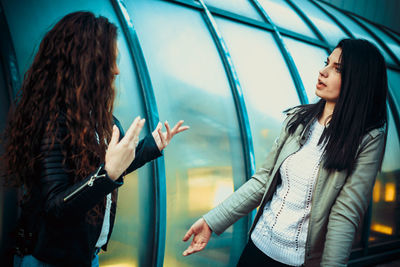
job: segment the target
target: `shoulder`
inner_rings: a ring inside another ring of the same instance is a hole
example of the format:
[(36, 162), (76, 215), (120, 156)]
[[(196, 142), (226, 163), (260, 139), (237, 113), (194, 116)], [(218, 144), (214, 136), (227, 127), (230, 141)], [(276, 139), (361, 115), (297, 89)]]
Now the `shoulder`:
[(300, 117), (304, 116), (305, 113), (313, 107), (313, 104), (308, 104), (304, 105), (301, 105), (289, 108), (283, 112), (287, 115), (286, 116), (284, 123), (284, 126), (296, 120)]

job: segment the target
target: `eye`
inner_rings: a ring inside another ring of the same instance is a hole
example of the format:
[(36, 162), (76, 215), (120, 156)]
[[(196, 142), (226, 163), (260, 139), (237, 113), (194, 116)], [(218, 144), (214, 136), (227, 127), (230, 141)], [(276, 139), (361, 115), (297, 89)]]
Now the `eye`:
[(326, 59), (324, 62), (324, 66), (327, 66), (328, 65), (328, 61)]
[(335, 72), (341, 73), (342, 71), (342, 67), (339, 65), (337, 65), (335, 69), (337, 71)]

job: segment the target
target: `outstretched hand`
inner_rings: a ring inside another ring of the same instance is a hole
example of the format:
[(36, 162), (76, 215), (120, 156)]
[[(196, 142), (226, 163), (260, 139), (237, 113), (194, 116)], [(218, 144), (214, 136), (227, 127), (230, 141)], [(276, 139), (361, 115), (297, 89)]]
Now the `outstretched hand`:
[(203, 218), (201, 218), (195, 222), (190, 228), (188, 232), (185, 235), (183, 239), (185, 242), (190, 239), (191, 236), (194, 235), (193, 239), (191, 243), (187, 249), (183, 252), (183, 256), (186, 256), (200, 251), (204, 249), (208, 242), (211, 236), (212, 232), (212, 231), (206, 222)]
[(154, 139), (160, 151), (161, 151), (169, 144), (171, 140), (176, 134), (184, 131), (190, 128), (188, 127), (190, 126), (182, 126), (182, 125), (184, 121), (180, 120), (171, 130), (167, 120), (164, 124), (166, 129), (166, 132), (162, 132), (162, 124), (163, 123), (159, 122), (156, 128), (152, 133)]

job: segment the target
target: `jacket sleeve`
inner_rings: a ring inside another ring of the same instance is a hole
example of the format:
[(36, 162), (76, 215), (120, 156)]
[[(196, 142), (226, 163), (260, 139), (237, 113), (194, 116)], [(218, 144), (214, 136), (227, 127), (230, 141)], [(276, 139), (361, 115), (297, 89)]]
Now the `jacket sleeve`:
[(339, 194), (331, 210), (328, 221), (327, 230), (323, 253), (322, 257), (321, 266), (346, 266), (348, 261), (352, 246), (354, 237), (358, 226), (369, 204), (375, 179), (379, 168), (385, 140), (385, 135), (383, 129), (374, 129), (380, 132), (374, 136), (366, 135), (370, 139), (362, 144), (357, 158), (355, 168), (352, 174), (348, 177)]
[[(98, 179), (94, 176), (97, 170), (79, 182), (73, 183), (71, 178), (72, 172), (68, 168), (67, 164), (63, 162), (62, 146), (56, 137), (55, 143), (51, 147), (51, 141), (49, 137), (43, 137), (40, 149), (45, 155), (41, 162), (40, 182), (41, 192), (44, 208), (45, 215), (57, 218), (64, 218), (78, 216), (82, 216), (97, 204), (104, 199), (104, 197), (118, 187), (122, 185), (122, 179), (115, 181), (109, 178), (104, 169), (99, 174)], [(66, 136), (66, 125), (61, 125), (59, 131), (60, 139)], [(98, 170), (101, 170), (100, 165)]]
[(238, 190), (233, 193), (225, 200), (216, 207), (203, 216), (209, 227), (218, 235), (222, 233), (231, 225), (257, 207), (260, 203), (264, 194), (267, 181), (270, 179), (270, 175), (272, 171), (282, 146), (286, 139), (288, 134), (286, 130), (286, 126), (289, 119), (288, 116), (283, 124), (279, 138), (274, 143), (262, 166), (252, 177), (252, 178), (242, 185)]

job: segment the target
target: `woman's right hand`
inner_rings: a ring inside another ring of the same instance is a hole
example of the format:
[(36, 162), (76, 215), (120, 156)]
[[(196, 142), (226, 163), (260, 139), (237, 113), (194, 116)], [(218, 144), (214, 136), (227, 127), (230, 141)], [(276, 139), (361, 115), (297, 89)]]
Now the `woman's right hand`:
[(138, 143), (139, 139), (139, 135), (142, 129), (146, 119), (140, 119), (140, 117), (136, 117), (123, 138), (119, 142), (119, 136), (120, 134), (117, 126), (114, 125), (111, 139), (106, 152), (105, 159), (105, 169), (109, 177), (113, 180), (118, 179), (129, 166), (135, 158), (136, 147)]
[(212, 232), (212, 231), (206, 222), (203, 218), (201, 218), (198, 220), (193, 224), (185, 235), (183, 239), (185, 242), (190, 239), (191, 236), (194, 235), (193, 239), (189, 247), (183, 252), (183, 256), (186, 256), (200, 251), (204, 249), (208, 242), (211, 236)]

